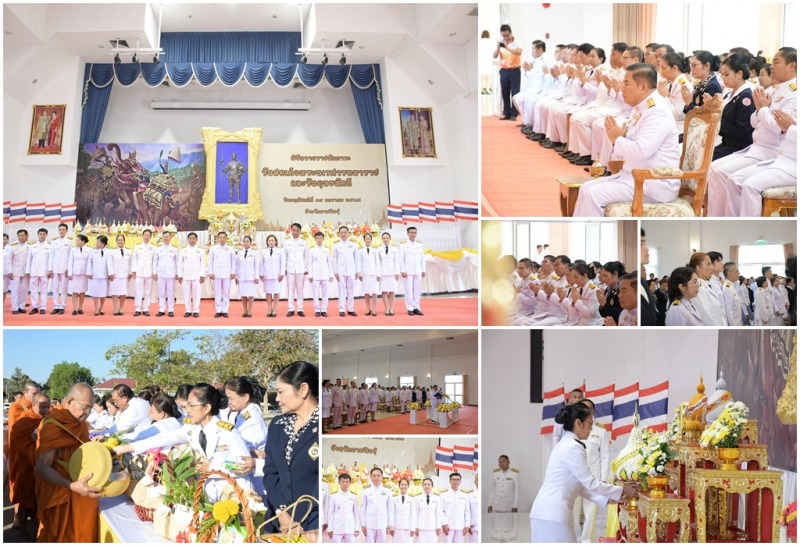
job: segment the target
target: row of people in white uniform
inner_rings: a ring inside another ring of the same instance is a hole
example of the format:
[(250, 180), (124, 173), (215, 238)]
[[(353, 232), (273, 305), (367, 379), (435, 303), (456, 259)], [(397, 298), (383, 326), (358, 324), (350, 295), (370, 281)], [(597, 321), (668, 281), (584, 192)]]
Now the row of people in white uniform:
[[(724, 262), (722, 254), (714, 251), (708, 253), (698, 252), (693, 254), (687, 267), (676, 268), (670, 276), (668, 287), (668, 305), (665, 324), (669, 326), (742, 326), (751, 315), (748, 287), (740, 283), (738, 265), (734, 262)], [(789, 303), (788, 295), (777, 286), (771, 286), (771, 268), (763, 268), (769, 277), (764, 276), (757, 278), (752, 287), (754, 295), (753, 324), (781, 326), (788, 316)]]
[(423, 479), (423, 492), (415, 496), (408, 495), (409, 481), (403, 477), (399, 483), (400, 494), (394, 496), (392, 491), (382, 485), (383, 471), (376, 467), (370, 473), (371, 485), (362, 490), (360, 507), (356, 495), (349, 491), (351, 477), (347, 474), (340, 475), (338, 479), (340, 490), (331, 495), (323, 487), (321, 503), (323, 512), (323, 535), (333, 542), (353, 543), (360, 534), (366, 543), (385, 543), (390, 536), (392, 543), (444, 543), (479, 542), (479, 494), (476, 474), (476, 488), (466, 491), (461, 488), (461, 474), (456, 472), (450, 474), (449, 479), (450, 488), (438, 495), (433, 493), (433, 481), (429, 478)]
[(322, 403), (323, 419), (331, 418), (331, 428), (340, 428), (344, 425), (352, 426), (357, 424), (375, 420), (376, 413), (380, 405), (388, 412), (398, 411), (403, 414), (407, 412), (406, 406), (412, 401), (414, 389), (403, 386), (399, 388), (391, 387), (387, 389), (374, 385), (369, 388), (364, 382), (359, 388), (353, 380), (348, 386), (341, 385), (341, 379), (337, 379), (337, 385), (331, 385), (329, 380), (324, 380), (322, 394)]
[[(27, 230), (18, 231), (18, 244), (4, 246), (4, 289), (11, 289), (13, 313), (23, 312), (29, 288), (34, 313), (46, 311), (49, 280), (53, 279), (54, 314), (63, 314), (67, 294), (71, 292), (75, 301), (73, 314), (79, 314), (78, 294), (88, 293), (89, 297), (127, 296), (129, 279), (135, 279), (135, 316), (149, 315), (153, 282), (157, 282), (160, 317), (167, 313), (174, 316), (176, 278), (183, 287), (185, 315), (199, 316), (200, 286), (207, 276), (214, 284), (216, 317), (228, 315), (230, 300), (230, 282), (236, 280), (241, 298), (254, 298), (258, 281), (264, 282), (264, 290), (276, 306), (282, 280), (286, 278), (289, 285), (289, 314), (303, 314), (303, 289), (306, 277), (313, 286), (315, 312), (327, 313), (327, 286), (336, 277), (339, 281), (339, 311), (354, 314), (355, 279), (360, 278), (364, 293), (372, 296), (371, 313), (376, 314), (378, 293), (385, 292), (387, 314), (393, 314), (393, 302), (398, 280), (402, 275), (406, 282), (406, 306), (409, 314), (420, 314), (421, 282), (425, 275), (425, 254), (423, 245), (416, 241), (416, 228), (408, 228), (409, 240), (399, 247), (392, 246), (390, 234), (383, 233), (384, 246), (360, 248), (350, 240), (346, 226), (340, 229), (341, 240), (334, 245), (332, 255), (317, 236), (317, 246), (309, 249), (296, 224), (292, 227), (293, 237), (286, 240), (283, 248), (277, 248), (278, 240), (273, 234), (267, 238), (267, 248), (260, 251), (251, 248), (252, 240), (246, 236), (243, 241), (244, 248), (238, 252), (227, 243), (227, 234), (219, 233), (217, 243), (209, 250), (207, 264), (205, 250), (197, 245), (197, 234), (189, 233), (187, 246), (180, 250), (171, 244), (172, 233), (163, 232), (161, 245), (157, 247), (149, 243), (153, 233), (145, 229), (142, 242), (131, 251), (125, 248), (125, 238), (121, 235), (116, 238), (116, 248), (107, 249), (108, 237), (98, 236), (95, 249), (84, 248), (88, 240), (83, 234), (76, 236), (75, 245), (67, 235), (67, 225), (61, 224), (58, 239), (47, 242), (47, 229), (39, 229), (39, 243), (27, 245)], [(271, 300), (271, 315), (275, 316)]]

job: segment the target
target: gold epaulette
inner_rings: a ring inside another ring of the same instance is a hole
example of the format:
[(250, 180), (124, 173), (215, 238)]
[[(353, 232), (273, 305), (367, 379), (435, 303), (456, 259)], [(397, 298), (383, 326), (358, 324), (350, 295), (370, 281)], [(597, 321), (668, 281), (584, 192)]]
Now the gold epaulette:
[(246, 420), (250, 418), (251, 416), (250, 412), (248, 411), (247, 411), (242, 414), (243, 415), (243, 419)]
[(510, 469), (512, 472), (519, 473), (519, 470), (516, 468), (512, 468)]
[(182, 421), (183, 424), (193, 424), (193, 422), (189, 417), (185, 417)]
[(498, 472), (502, 470), (498, 467), (499, 468), (496, 468), (492, 471), (494, 472)]
[(676, 305), (674, 306), (680, 305), (680, 299), (677, 299), (672, 302), (672, 305)]
[(217, 421), (217, 426), (225, 430), (230, 431), (234, 428), (234, 424), (220, 420)]

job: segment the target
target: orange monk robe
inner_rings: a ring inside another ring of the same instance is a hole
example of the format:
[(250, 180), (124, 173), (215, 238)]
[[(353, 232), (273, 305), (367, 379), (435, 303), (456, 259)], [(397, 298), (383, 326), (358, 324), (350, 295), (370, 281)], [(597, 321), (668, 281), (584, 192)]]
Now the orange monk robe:
[(9, 473), (9, 481), (15, 485), (11, 488), (10, 497), (12, 504), (19, 504), (30, 510), (36, 510), (35, 481), (36, 440), (32, 437), (41, 422), (42, 418), (31, 409), (22, 414), (15, 423), (13, 429), (9, 431), (9, 443), (12, 447), (8, 461)]
[[(82, 496), (69, 490), (46, 481), (40, 476), (36, 479), (36, 491), (38, 516), (40, 521), (37, 542), (59, 543), (64, 542), (98, 542), (98, 499)], [(71, 480), (68, 471), (56, 461), (62, 460), (68, 463), (72, 455), (81, 444), (75, 437), (79, 438), (84, 442), (89, 441), (88, 425), (72, 416), (67, 410), (53, 407), (48, 419), (43, 422), (39, 429), (39, 436), (37, 444), (37, 456), (49, 450), (58, 450), (52, 466), (59, 474)], [(48, 420), (55, 419), (68, 429), (72, 434), (68, 433)]]
[(11, 436), (15, 425), (22, 415), (31, 410), (26, 404), (25, 398), (21, 398), (20, 400), (11, 404), (9, 408), (7, 424), (7, 433), (6, 442), (4, 446), (4, 452), (8, 461), (8, 473), (10, 493), (10, 498), (14, 499), (14, 492), (16, 488), (15, 478), (16, 472), (15, 468), (17, 457), (15, 451), (16, 447), (12, 445)]

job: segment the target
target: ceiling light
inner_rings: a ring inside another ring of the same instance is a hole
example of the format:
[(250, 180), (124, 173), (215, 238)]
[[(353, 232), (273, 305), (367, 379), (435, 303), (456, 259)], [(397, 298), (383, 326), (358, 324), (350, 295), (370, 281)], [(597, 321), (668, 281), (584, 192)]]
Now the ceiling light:
[(323, 66), (327, 65), (329, 60), (327, 54), (328, 53), (325, 53), (321, 62), (321, 63)]
[(132, 58), (132, 63), (137, 64), (139, 63), (138, 54), (136, 53), (135, 52)]
[(303, 55), (300, 61), (301, 64), (306, 64), (307, 62), (307, 56), (305, 55)]
[(427, 80), (430, 85), (433, 85), (433, 81), (430, 79)]
[(450, 35), (448, 36), (453, 37), (457, 35), (455, 34), (457, 33), (453, 32), (448, 34)]
[(159, 58), (158, 54), (155, 54), (153, 57), (153, 62), (154, 64), (158, 64), (159, 62)]
[(277, 19), (278, 17), (278, 15), (277, 14), (273, 14), (272, 17), (273, 19)]
[(102, 45), (98, 45), (98, 48), (103, 49), (105, 46), (101, 44)]
[(339, 61), (340, 66), (341, 65), (345, 65), (346, 63), (347, 62), (344, 54), (343, 53)]
[(359, 46), (358, 45), (358, 49), (365, 49), (365, 46), (363, 45)]
[(452, 337), (446, 337), (446, 340), (453, 340), (456, 338)]
[(13, 33), (12, 31), (6, 30), (4, 33), (7, 35), (12, 35)]
[(115, 64), (119, 64), (121, 63), (121, 59), (119, 54), (117, 53), (114, 58), (114, 62)]
[(33, 84), (35, 85), (38, 81), (38, 79), (33, 79), (32, 81), (32, 85)]

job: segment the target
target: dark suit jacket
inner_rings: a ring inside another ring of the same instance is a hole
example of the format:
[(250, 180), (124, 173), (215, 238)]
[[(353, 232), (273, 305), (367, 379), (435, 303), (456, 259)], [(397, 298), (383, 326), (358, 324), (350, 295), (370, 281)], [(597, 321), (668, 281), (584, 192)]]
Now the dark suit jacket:
[(657, 326), (657, 312), (655, 296), (650, 292), (648, 283), (645, 279), (640, 277), (641, 293), (640, 311), (641, 315), (641, 326)]
[(756, 111), (752, 96), (752, 92), (749, 88), (743, 90), (729, 102), (725, 106), (722, 113), (719, 133), (722, 138), (722, 143), (715, 148), (713, 159), (715, 160), (745, 148), (752, 144), (752, 134), (754, 129), (750, 123), (750, 115)]
[(702, 106), (703, 102), (703, 94), (707, 93), (712, 97), (717, 94), (723, 92), (716, 76), (710, 78), (706, 81), (704, 86), (697, 87), (694, 89), (692, 102), (684, 108), (684, 113), (687, 113), (696, 106)]
[(424, 405), (427, 400), (427, 391), (426, 389), (422, 389), (422, 404)]
[[(267, 494), (266, 502), (268, 509), (267, 518), (274, 516), (277, 507), (290, 505), (302, 495), (310, 495), (319, 499), (319, 470), (318, 461), (320, 453), (319, 442), (319, 426), (318, 422), (308, 426), (301, 435), (292, 452), (291, 466), (286, 462), (285, 453), (288, 437), (284, 429), (285, 415), (276, 417), (269, 425), (266, 446), (266, 459), (264, 471), (264, 483)], [(310, 515), (302, 524), (304, 530), (315, 530), (319, 528), (319, 509), (315, 505)], [(296, 511), (300, 515), (305, 514), (306, 507), (301, 504)], [(275, 525), (267, 532), (277, 532), (279, 526)]]
[(665, 319), (667, 308), (667, 296), (660, 290), (656, 290), (655, 294), (656, 298), (657, 314), (657, 326), (665, 326)]
[(417, 402), (417, 392), (416, 390), (412, 390), (412, 402)]

